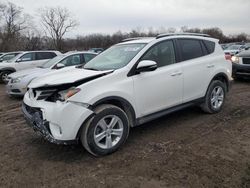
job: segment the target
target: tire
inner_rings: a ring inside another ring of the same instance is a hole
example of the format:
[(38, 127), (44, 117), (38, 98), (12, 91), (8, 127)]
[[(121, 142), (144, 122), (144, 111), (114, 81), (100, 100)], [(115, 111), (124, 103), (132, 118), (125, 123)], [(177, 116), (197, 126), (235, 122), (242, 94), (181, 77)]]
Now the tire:
[[(87, 123), (83, 125), (80, 138), (82, 144), (87, 151), (95, 156), (104, 156), (112, 153), (116, 151), (123, 145), (127, 138), (129, 134), (129, 122), (128, 118), (126, 114), (123, 110), (116, 106), (112, 105), (101, 105), (95, 109), (95, 115), (87, 121)], [(112, 123), (112, 121), (117, 123)]]
[(0, 74), (0, 81), (1, 83), (5, 83), (6, 85), (7, 81), (5, 80), (6, 76), (7, 76), (13, 72), (11, 71), (2, 71)]
[(220, 112), (224, 104), (226, 97), (226, 84), (221, 81), (217, 80), (213, 80), (209, 86), (206, 94), (204, 103), (201, 106), (202, 110), (207, 113), (212, 114), (214, 114)]

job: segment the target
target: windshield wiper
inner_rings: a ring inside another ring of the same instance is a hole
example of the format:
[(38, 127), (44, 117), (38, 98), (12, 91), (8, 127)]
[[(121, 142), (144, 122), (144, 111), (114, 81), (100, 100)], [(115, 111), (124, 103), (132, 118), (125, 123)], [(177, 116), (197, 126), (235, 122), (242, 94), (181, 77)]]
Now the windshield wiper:
[(100, 70), (93, 68), (87, 68), (83, 67), (83, 69), (89, 70), (100, 71)]

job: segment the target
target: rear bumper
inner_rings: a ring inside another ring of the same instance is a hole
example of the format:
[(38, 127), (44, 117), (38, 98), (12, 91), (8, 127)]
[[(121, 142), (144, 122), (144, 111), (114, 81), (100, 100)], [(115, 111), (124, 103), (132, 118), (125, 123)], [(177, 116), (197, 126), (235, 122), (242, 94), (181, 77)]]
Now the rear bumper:
[(44, 120), (43, 121), (41, 109), (37, 108), (33, 108), (23, 103), (22, 106), (22, 111), (25, 119), (28, 125), (32, 127), (34, 130), (36, 132), (43, 137), (44, 137), (44, 139), (52, 143), (57, 144), (61, 144), (65, 145), (77, 143), (77, 141), (75, 140), (66, 141), (60, 140), (55, 139), (52, 135), (49, 126), (49, 122)]
[(233, 77), (237, 76), (238, 77), (250, 77), (250, 65), (246, 65), (233, 63)]

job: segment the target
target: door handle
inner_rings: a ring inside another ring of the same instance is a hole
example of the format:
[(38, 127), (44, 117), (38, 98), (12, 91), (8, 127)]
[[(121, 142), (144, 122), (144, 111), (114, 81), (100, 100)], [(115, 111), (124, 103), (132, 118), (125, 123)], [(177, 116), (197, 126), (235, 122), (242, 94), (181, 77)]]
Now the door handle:
[(180, 71), (175, 72), (171, 73), (171, 76), (178, 76), (182, 75), (182, 72)]
[(212, 68), (216, 65), (212, 64), (210, 64), (206, 66), (208, 67), (206, 68)]

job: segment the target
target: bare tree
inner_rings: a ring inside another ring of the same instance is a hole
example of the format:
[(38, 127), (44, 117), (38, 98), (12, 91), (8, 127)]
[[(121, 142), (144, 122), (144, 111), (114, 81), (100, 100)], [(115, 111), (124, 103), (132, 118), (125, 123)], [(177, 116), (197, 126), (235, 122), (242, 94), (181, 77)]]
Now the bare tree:
[(3, 16), (2, 17), (3, 21), (2, 32), (3, 50), (8, 51), (12, 50), (16, 50), (17, 46), (17, 42), (20, 37), (20, 32), (27, 28), (26, 22), (27, 24), (28, 16), (24, 14), (23, 15), (22, 9), (23, 8), (19, 7), (12, 3), (8, 2), (5, 6), (2, 6), (2, 12)]
[(72, 17), (68, 9), (59, 7), (54, 8), (52, 7), (53, 8), (46, 7), (48, 8), (41, 9), (40, 12), (41, 21), (45, 29), (45, 30), (50, 36), (53, 40), (54, 45), (56, 49), (61, 50), (63, 49), (62, 44), (64, 35), (73, 28), (77, 26), (78, 25), (77, 23)]

